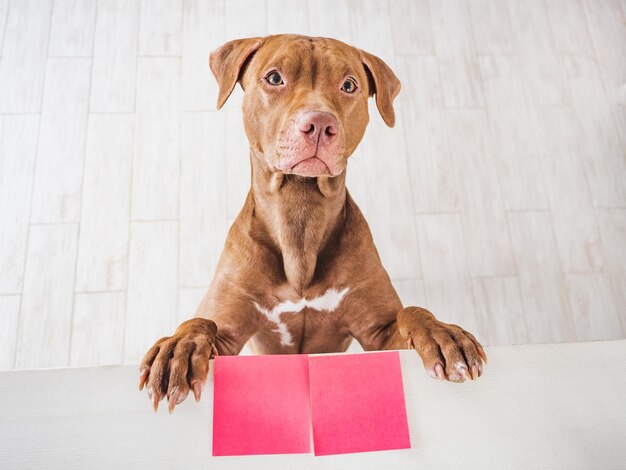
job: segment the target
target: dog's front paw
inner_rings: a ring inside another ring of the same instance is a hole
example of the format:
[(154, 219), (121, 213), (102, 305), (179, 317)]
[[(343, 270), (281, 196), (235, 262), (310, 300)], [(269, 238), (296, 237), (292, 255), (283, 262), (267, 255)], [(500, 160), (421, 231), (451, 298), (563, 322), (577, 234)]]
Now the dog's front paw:
[(176, 331), (173, 336), (161, 338), (146, 354), (140, 366), (140, 391), (147, 384), (148, 394), (156, 412), (160, 400), (167, 396), (170, 412), (187, 397), (188, 393), (192, 390), (196, 400), (199, 401), (208, 373), (211, 354), (218, 355), (215, 347), (216, 325), (213, 321), (201, 318), (194, 318), (181, 324)]
[(411, 312), (402, 312), (404, 319), (401, 329), (407, 340), (407, 344), (410, 349), (414, 348), (420, 355), (427, 371), (430, 376), (442, 380), (446, 379), (453, 382), (463, 382), (467, 380), (475, 380), (483, 374), (483, 366), (487, 361), (487, 357), (481, 345), (471, 333), (454, 324), (447, 324), (437, 320), (431, 313), (423, 309)]

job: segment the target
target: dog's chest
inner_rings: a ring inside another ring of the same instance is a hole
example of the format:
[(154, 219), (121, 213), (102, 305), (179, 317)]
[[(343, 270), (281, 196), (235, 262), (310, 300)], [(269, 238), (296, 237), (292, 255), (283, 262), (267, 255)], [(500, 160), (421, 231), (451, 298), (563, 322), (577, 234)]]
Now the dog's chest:
[(346, 287), (341, 289), (333, 288), (326, 289), (321, 295), (305, 297), (300, 299), (279, 301), (269, 308), (258, 303), (255, 304), (256, 309), (265, 320), (266, 328), (258, 334), (254, 342), (257, 348), (263, 349), (266, 354), (269, 350), (286, 352), (301, 351), (308, 349), (326, 348), (325, 343), (335, 343), (333, 349), (337, 347), (336, 343), (338, 339), (337, 321), (339, 312), (350, 289)]

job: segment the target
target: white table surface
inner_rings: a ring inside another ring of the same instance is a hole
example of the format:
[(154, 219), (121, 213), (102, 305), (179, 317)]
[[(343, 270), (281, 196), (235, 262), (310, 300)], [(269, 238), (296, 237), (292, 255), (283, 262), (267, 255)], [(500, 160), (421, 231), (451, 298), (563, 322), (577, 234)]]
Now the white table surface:
[(626, 468), (626, 340), (609, 342), (496, 347), (486, 348), (490, 359), (485, 376), (476, 382), (457, 384), (437, 382), (426, 375), (414, 350), (401, 352), (406, 401), (412, 449), (405, 450), (318, 457), (312, 454), (233, 457), (211, 457), (212, 392), (213, 377), (211, 373), (200, 405), (189, 399), (170, 416), (163, 402), (158, 414), (154, 413), (145, 394), (138, 391), (136, 366), (122, 366), (6, 372), (0, 373), (0, 469), (140, 468), (221, 469), (241, 468), (272, 469), (308, 468), (357, 469), (459, 468), (470, 469), (538, 468), (591, 469)]

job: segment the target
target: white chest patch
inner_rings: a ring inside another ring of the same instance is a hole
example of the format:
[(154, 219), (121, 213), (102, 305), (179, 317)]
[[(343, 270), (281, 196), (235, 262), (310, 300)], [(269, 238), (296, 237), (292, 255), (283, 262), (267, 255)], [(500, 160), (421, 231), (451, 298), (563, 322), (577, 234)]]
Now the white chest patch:
[(281, 322), (280, 317), (282, 313), (298, 313), (307, 307), (322, 312), (331, 312), (338, 308), (343, 298), (349, 289), (347, 287), (340, 291), (333, 288), (328, 289), (323, 295), (309, 300), (303, 299), (296, 302), (290, 301), (282, 302), (278, 304), (271, 310), (265, 308), (260, 305), (255, 303), (257, 310), (276, 326), (275, 330), (281, 335), (281, 344), (287, 346), (292, 345), (292, 337), (285, 324)]

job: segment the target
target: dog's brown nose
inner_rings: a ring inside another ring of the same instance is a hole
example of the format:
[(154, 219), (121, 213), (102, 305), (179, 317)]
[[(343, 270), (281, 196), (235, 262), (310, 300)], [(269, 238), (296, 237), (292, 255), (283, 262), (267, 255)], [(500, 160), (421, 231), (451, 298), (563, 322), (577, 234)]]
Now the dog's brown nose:
[(297, 120), (297, 125), (302, 134), (305, 139), (315, 143), (325, 144), (331, 141), (337, 133), (338, 129), (338, 122), (334, 115), (328, 112), (312, 111), (310, 112), (306, 112), (300, 115)]

